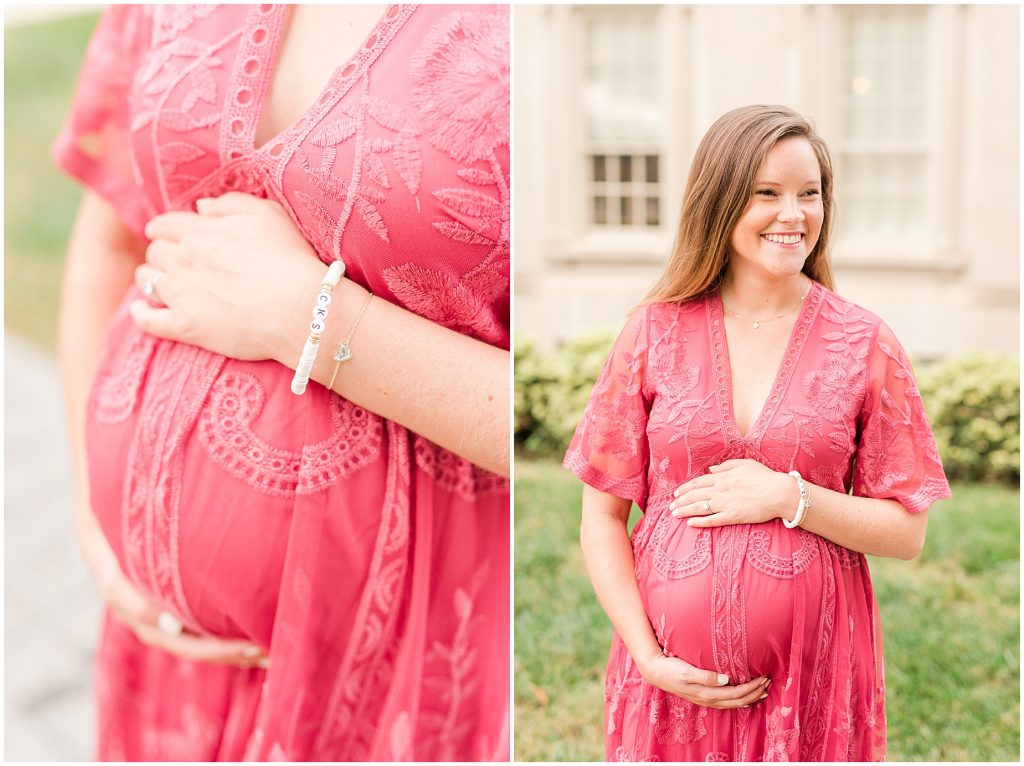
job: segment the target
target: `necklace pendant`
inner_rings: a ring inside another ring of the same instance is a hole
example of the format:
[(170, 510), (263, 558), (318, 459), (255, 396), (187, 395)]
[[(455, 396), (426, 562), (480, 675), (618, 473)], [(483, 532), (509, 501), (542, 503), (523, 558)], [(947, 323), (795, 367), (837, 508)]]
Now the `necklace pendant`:
[(758, 329), (760, 325), (761, 324), (757, 321), (756, 320), (753, 324), (753, 328), (756, 329)]

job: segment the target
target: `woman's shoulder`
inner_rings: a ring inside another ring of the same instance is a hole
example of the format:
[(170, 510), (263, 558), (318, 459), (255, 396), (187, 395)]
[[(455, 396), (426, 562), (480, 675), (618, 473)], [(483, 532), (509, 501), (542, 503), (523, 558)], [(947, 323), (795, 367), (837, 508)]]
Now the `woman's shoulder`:
[(821, 305), (817, 315), (819, 319), (831, 325), (827, 332), (840, 332), (858, 338), (867, 336), (873, 340), (880, 335), (892, 336), (891, 331), (880, 316), (874, 312), (848, 299), (819, 283), (814, 283), (821, 297)]
[(644, 311), (646, 319), (652, 323), (677, 322), (682, 318), (696, 318), (705, 316), (704, 308), (708, 298), (706, 294), (684, 301), (653, 301), (641, 304), (633, 311)]

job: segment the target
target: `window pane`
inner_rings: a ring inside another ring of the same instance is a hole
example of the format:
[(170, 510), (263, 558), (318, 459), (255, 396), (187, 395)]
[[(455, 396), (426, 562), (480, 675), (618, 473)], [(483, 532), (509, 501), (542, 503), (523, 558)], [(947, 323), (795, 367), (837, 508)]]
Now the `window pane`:
[(607, 208), (607, 198), (602, 196), (593, 197), (594, 207), (594, 222), (597, 224), (604, 225), (608, 223)]
[(632, 175), (632, 158), (629, 156), (622, 156), (619, 158), (620, 164), (620, 172), (619, 179), (623, 182), (629, 182), (633, 180)]
[(633, 206), (631, 197), (622, 197), (620, 200), (620, 205), (621, 215), (620, 220), (623, 225), (631, 225), (634, 223), (633, 216)]
[(645, 157), (646, 175), (646, 181), (653, 183), (658, 182), (659, 158), (655, 155), (648, 155)]
[(588, 133), (590, 138), (600, 141), (625, 140), (659, 140), (661, 133), (661, 106), (658, 99), (659, 77), (657, 46), (651, 43), (658, 38), (655, 16), (650, 12), (633, 11), (613, 14), (598, 13), (585, 22), (585, 64), (584, 103), (588, 117)]
[(926, 187), (929, 152), (927, 88), (929, 37), (928, 6), (841, 6), (840, 87), (844, 106), (843, 111), (840, 189), (844, 208), (839, 211), (840, 233), (866, 238), (882, 233), (904, 237), (926, 232)]
[(660, 224), (659, 217), (659, 200), (656, 198), (648, 197), (646, 200), (646, 221), (647, 225), (656, 226)]

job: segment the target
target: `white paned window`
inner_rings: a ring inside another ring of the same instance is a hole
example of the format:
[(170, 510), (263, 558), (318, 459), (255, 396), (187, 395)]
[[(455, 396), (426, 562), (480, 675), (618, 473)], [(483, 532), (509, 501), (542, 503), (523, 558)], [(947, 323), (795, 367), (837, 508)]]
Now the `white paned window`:
[(584, 67), (582, 81), (587, 209), (588, 224), (598, 227), (655, 227), (661, 224), (662, 187), (660, 165), (663, 152), (664, 110), (660, 97), (660, 73), (657, 46), (656, 10), (644, 8), (591, 7), (581, 16)]
[(926, 236), (929, 223), (928, 196), (932, 144), (929, 133), (929, 75), (930, 27), (927, 6), (840, 6), (840, 111), (841, 143), (837, 154), (840, 176), (840, 236), (847, 241), (868, 243), (872, 240), (909, 241)]

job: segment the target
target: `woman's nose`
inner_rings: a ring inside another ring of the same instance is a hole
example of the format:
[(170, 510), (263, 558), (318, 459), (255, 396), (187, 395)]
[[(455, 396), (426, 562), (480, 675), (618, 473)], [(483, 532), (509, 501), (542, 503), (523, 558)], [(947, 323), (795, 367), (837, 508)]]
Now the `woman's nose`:
[(781, 221), (787, 221), (802, 220), (804, 216), (798, 201), (794, 198), (788, 197), (783, 197), (781, 201), (781, 208), (777, 217)]

